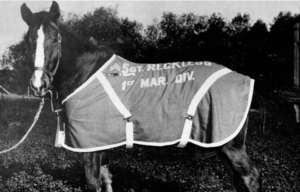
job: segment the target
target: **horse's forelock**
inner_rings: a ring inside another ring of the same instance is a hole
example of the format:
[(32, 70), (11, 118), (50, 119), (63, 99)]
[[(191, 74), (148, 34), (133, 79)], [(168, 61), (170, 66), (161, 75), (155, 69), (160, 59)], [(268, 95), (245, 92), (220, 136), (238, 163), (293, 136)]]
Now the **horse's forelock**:
[[(28, 41), (30, 37), (35, 41), (38, 36), (38, 30), (42, 28), (43, 28), (45, 32), (51, 30), (47, 30), (49, 29), (49, 26), (53, 26), (53, 23), (52, 23), (48, 12), (44, 11), (40, 11), (42, 12), (34, 13), (33, 15), (31, 24), (27, 33), (27, 39)], [(58, 29), (57, 26), (54, 26), (54, 28)], [(37, 42), (30, 42), (35, 44)], [(33, 48), (35, 48), (34, 46)]]
[(35, 13), (33, 14), (31, 26), (29, 27), (33, 27), (38, 29), (39, 27), (40, 29), (40, 26), (45, 24), (50, 23), (50, 18), (49, 13), (45, 11), (40, 11), (42, 12)]

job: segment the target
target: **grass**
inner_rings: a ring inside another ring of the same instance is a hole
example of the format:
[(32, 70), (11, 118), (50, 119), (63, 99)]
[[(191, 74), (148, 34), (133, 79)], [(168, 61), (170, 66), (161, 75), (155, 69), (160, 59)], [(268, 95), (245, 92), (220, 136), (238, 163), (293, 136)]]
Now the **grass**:
[[(137, 146), (130, 150), (124, 147), (110, 150), (110, 169), (113, 175), (113, 191), (132, 192), (158, 192), (162, 191), (183, 192), (201, 191), (210, 192), (221, 191), (225, 192), (234, 191), (231, 181), (220, 160), (216, 157), (202, 159), (199, 153), (192, 153), (193, 150), (186, 150), (178, 148), (148, 148)], [(46, 101), (43, 111), (38, 122), (24, 143), (14, 150), (8, 153), (0, 155), (0, 191), (70, 191), (85, 192), (86, 190), (82, 159), (80, 154), (54, 147), (56, 124), (55, 115), (50, 112), (49, 101)], [(300, 127), (293, 122), (292, 111), (286, 111), (276, 119), (269, 116), (264, 135), (260, 127), (261, 121), (257, 113), (251, 113), (247, 144), (247, 150), (253, 163), (262, 171), (263, 179), (263, 191), (272, 192), (281, 191), (295, 192), (300, 191), (300, 168), (299, 164), (300, 148)], [(0, 100), (0, 150), (6, 149), (19, 141), (31, 124), (39, 105), (39, 100), (17, 99)], [(271, 127), (272, 121), (280, 121), (280, 127)]]

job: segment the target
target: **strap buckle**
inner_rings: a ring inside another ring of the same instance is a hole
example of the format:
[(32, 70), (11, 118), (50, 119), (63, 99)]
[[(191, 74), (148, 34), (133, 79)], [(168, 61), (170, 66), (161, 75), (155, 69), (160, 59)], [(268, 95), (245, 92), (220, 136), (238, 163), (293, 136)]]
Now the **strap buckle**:
[(187, 120), (191, 120), (192, 121), (194, 117), (193, 116), (188, 114), (186, 118)]
[(193, 120), (193, 116), (188, 114), (185, 121), (183, 130), (180, 142), (177, 147), (184, 148), (187, 144), (189, 140), (192, 128)]

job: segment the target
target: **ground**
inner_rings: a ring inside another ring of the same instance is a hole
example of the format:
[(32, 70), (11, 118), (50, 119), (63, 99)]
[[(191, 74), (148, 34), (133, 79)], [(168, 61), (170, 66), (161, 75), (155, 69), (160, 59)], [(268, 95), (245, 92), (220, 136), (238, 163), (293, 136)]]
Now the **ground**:
[[(115, 192), (157, 192), (161, 191), (184, 192), (200, 191), (209, 192), (222, 191), (230, 192), (234, 190), (229, 177), (218, 157), (203, 159), (199, 153), (192, 153), (193, 150), (176, 148), (148, 148), (136, 146), (132, 149), (128, 149), (124, 146), (110, 151), (110, 163), (109, 167), (113, 175), (113, 188)], [(48, 99), (38, 122), (23, 144), (13, 151), (0, 155), (0, 191), (72, 191), (85, 192), (86, 190), (82, 159), (80, 154), (54, 147), (56, 124), (56, 116), (51, 113)], [(264, 128), (262, 126), (262, 121), (259, 111), (251, 112), (247, 137), (247, 151), (253, 164), (262, 172), (263, 182), (263, 191), (270, 192), (300, 192), (300, 166), (299, 162), (300, 150), (300, 126), (294, 123), (293, 111), (286, 107), (282, 109), (278, 107), (277, 116), (269, 115)], [(0, 100), (0, 150), (6, 149), (18, 142), (28, 129), (32, 122), (39, 105), (39, 100), (20, 99), (6, 100)]]

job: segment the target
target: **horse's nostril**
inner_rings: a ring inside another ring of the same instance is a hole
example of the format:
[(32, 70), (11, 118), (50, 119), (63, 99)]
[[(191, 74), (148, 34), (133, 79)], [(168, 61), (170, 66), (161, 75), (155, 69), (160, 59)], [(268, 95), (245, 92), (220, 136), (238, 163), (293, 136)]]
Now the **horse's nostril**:
[(47, 78), (46, 78), (44, 79), (43, 79), (42, 83), (42, 87), (46, 89), (48, 89), (50, 85), (50, 84)]
[(43, 79), (41, 82), (41, 84), (40, 88), (46, 88), (46, 83)]

